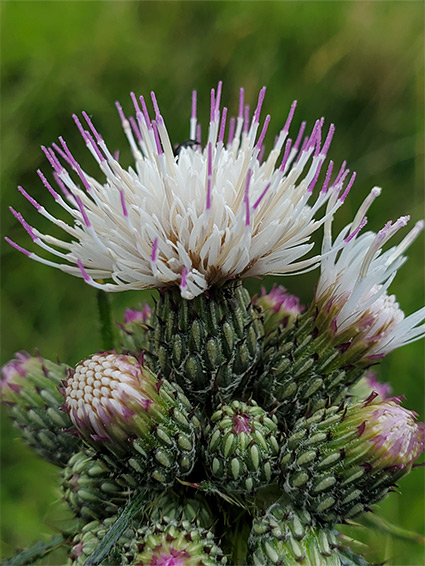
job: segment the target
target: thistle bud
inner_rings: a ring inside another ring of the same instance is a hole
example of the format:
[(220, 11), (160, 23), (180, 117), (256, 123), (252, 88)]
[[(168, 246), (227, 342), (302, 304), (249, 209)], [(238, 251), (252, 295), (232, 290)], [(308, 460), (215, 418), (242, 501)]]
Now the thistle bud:
[(102, 460), (98, 458), (90, 450), (74, 453), (62, 473), (62, 483), (63, 497), (76, 516), (92, 520), (100, 520), (117, 513), (120, 507), (126, 503), (138, 484), (135, 479), (131, 480), (128, 474), (124, 477), (113, 470)]
[(314, 525), (309, 513), (301, 510), (296, 511), (290, 507), (275, 503), (266, 511), (265, 515), (254, 520), (248, 542), (248, 563), (257, 566), (272, 566), (276, 565), (289, 566), (301, 565), (306, 566), (340, 566), (341, 562), (336, 550), (336, 540), (331, 530), (320, 528)]
[[(102, 521), (95, 520), (85, 524), (80, 531), (74, 538), (70, 556), (71, 560), (71, 566), (84, 566), (87, 560), (100, 543), (118, 518), (116, 515), (111, 517), (106, 518)], [(121, 560), (122, 549), (125, 544), (131, 544), (136, 534), (138, 524), (134, 521), (129, 524), (124, 532), (119, 538), (116, 544), (109, 552), (108, 556), (102, 560), (102, 566), (115, 566), (123, 563)]]
[(66, 377), (68, 369), (64, 364), (55, 363), (44, 359), (40, 356), (32, 357), (27, 353), (17, 353), (15, 358), (3, 366), (0, 384), (0, 397), (3, 403), (10, 406), (10, 415), (21, 432), (23, 438), (32, 449), (45, 460), (60, 466), (65, 466), (71, 453), (81, 445), (81, 441), (68, 431), (73, 428), (71, 420), (63, 409), (64, 397), (61, 391), (62, 382)]
[(154, 374), (134, 357), (112, 353), (98, 353), (80, 363), (69, 377), (66, 386), (66, 402), (70, 416), (81, 436), (106, 458), (109, 453), (108, 461), (121, 470), (123, 466), (148, 480), (152, 478), (163, 484), (172, 484), (176, 477), (190, 473), (195, 461), (196, 441), (201, 426), (188, 401), (178, 386), (167, 381), (159, 381)]
[(120, 340), (124, 349), (137, 355), (141, 352), (149, 349), (148, 328), (151, 318), (151, 307), (147, 304), (140, 305), (140, 309), (131, 309), (127, 308), (124, 315), (124, 324), (118, 324), (120, 332)]
[(267, 293), (263, 287), (261, 296), (255, 299), (255, 303), (262, 308), (264, 316), (264, 329), (266, 337), (280, 326), (283, 328), (288, 328), (292, 327), (296, 319), (301, 313), (303, 308), (298, 297), (287, 292), (286, 287), (273, 285), (272, 290)]
[(214, 566), (227, 564), (227, 560), (221, 549), (216, 543), (213, 533), (205, 529), (195, 528), (192, 523), (186, 521), (178, 522), (165, 517), (164, 520), (139, 529), (132, 543), (124, 545), (123, 553), (120, 564), (148, 564), (154, 566), (164, 565), (187, 566), (197, 565), (202, 566)]
[(303, 507), (322, 522), (341, 522), (369, 509), (371, 505), (383, 499), (400, 478), (410, 472), (413, 464), (424, 450), (425, 423), (416, 423), (416, 413), (400, 407), (400, 399), (395, 398), (379, 401), (373, 393), (365, 402), (319, 410), (310, 417), (301, 419), (297, 422), (282, 451), (281, 467), (282, 471), (281, 479), (283, 487), (295, 505)]
[(251, 492), (259, 487), (271, 483), (277, 470), (277, 458), (279, 451), (279, 436), (276, 417), (270, 415), (253, 401), (246, 403), (234, 401), (228, 405), (221, 404), (211, 418), (211, 422), (206, 431), (206, 440), (205, 459), (208, 470), (215, 483), (230, 491)]

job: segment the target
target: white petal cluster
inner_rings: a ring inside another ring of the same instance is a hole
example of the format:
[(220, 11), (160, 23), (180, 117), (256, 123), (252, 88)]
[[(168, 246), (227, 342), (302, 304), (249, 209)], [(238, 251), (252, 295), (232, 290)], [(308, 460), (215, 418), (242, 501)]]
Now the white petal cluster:
[[(265, 89), (261, 90), (256, 108), (251, 117), (241, 88), (238, 117), (230, 119), (225, 142), (227, 109), (220, 107), (221, 85), (211, 91), (211, 114), (206, 142), (201, 145), (200, 129), (196, 116), (196, 93), (193, 94), (190, 127), (191, 143), (183, 146), (175, 156), (154, 94), (151, 94), (156, 117), (150, 119), (144, 98), (132, 95), (137, 117), (127, 119), (118, 104), (122, 123), (134, 157), (134, 167), (124, 169), (110, 151), (84, 111), (85, 126), (74, 116), (82, 137), (101, 170), (102, 180), (98, 181), (82, 170), (63, 139), (43, 150), (53, 168), (53, 175), (60, 191), (55, 190), (39, 170), (39, 176), (55, 200), (72, 218), (68, 223), (53, 216), (20, 187), (21, 192), (41, 214), (65, 231), (68, 237), (63, 240), (42, 233), (28, 224), (19, 212), (12, 211), (37, 245), (58, 258), (57, 262), (29, 251), (8, 239), (9, 243), (33, 259), (84, 279), (90, 285), (109, 291), (134, 290), (178, 285), (183, 298), (192, 299), (214, 284), (234, 278), (300, 272), (317, 267), (321, 256), (302, 259), (312, 248), (311, 234), (336, 212), (354, 181), (354, 175), (349, 179), (344, 165), (331, 183), (332, 161), (321, 190), (312, 195), (334, 131), (332, 124), (322, 145), (323, 118), (315, 123), (310, 134), (304, 137), (304, 122), (294, 143), (287, 137), (295, 108), (295, 103), (267, 158), (263, 158), (264, 139), (271, 116), (266, 117), (260, 130), (260, 115)], [(316, 218), (318, 211), (325, 208), (320, 219)]]
[(394, 224), (390, 221), (377, 233), (369, 232), (359, 235), (360, 230), (366, 223), (365, 213), (373, 201), (380, 193), (380, 189), (375, 187), (360, 208), (353, 222), (344, 228), (332, 244), (331, 229), (331, 221), (326, 223), (324, 240), (322, 248), (321, 273), (316, 290), (315, 303), (333, 313), (333, 325), (336, 335), (342, 335), (348, 328), (356, 328), (362, 340), (372, 345), (367, 354), (368, 359), (379, 358), (399, 347), (425, 336), (425, 307), (406, 318), (394, 296), (387, 293), (388, 288), (400, 267), (407, 259), (403, 254), (424, 227), (424, 221), (419, 221), (400, 244), (383, 252), (383, 246), (398, 230), (407, 224), (409, 217), (401, 217)]

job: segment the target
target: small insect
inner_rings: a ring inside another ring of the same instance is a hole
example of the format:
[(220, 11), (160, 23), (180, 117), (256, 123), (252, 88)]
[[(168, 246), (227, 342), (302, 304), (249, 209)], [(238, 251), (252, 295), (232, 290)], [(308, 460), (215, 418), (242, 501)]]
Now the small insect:
[(174, 156), (178, 156), (182, 148), (187, 148), (196, 146), (200, 146), (200, 144), (197, 140), (189, 139), (179, 144), (174, 147)]

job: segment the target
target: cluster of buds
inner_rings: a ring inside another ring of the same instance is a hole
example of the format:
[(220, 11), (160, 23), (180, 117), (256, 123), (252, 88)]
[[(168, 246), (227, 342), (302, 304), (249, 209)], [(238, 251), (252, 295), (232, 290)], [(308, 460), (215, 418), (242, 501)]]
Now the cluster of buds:
[[(74, 115), (79, 132), (106, 179), (104, 186), (84, 172), (61, 137), (61, 147), (43, 148), (60, 191), (55, 190), (40, 170), (39, 177), (54, 199), (72, 218), (73, 226), (55, 218), (22, 188), (18, 189), (39, 212), (73, 237), (71, 242), (47, 235), (30, 226), (19, 212), (11, 211), (35, 243), (59, 262), (26, 250), (8, 238), (9, 243), (28, 257), (84, 279), (86, 283), (102, 291), (159, 289), (154, 305), (127, 310), (119, 327), (120, 339), (114, 350), (94, 353), (72, 368), (20, 353), (2, 369), (1, 396), (26, 441), (43, 458), (62, 467), (62, 495), (82, 527), (73, 539), (70, 555), (73, 566), (87, 564), (108, 533), (116, 533), (115, 544), (103, 547), (106, 563), (163, 566), (214, 566), (233, 562), (260, 565), (350, 565), (337, 542), (336, 526), (366, 511), (395, 488), (397, 481), (411, 470), (424, 449), (425, 427), (368, 369), (388, 353), (424, 336), (425, 308), (406, 317), (388, 287), (405, 260), (404, 253), (425, 225), (420, 220), (398, 245), (384, 251), (384, 246), (407, 222), (407, 216), (386, 224), (378, 233), (362, 233), (368, 208), (382, 190), (373, 188), (350, 223), (333, 240), (332, 221), (356, 179), (343, 164), (335, 175), (330, 161), (320, 188), (318, 184), (334, 132), (332, 123), (325, 133), (323, 119), (317, 120), (308, 136), (302, 123), (294, 142), (288, 136), (295, 109), (294, 103), (269, 155), (264, 157), (264, 140), (271, 116), (260, 120), (265, 88), (261, 90), (252, 115), (240, 90), (238, 116), (230, 119), (227, 143), (225, 139), (227, 108), (221, 108), (221, 83), (211, 93), (211, 111), (206, 143), (202, 144), (193, 93), (189, 141), (174, 154), (155, 94), (151, 93), (155, 116), (151, 118), (144, 98), (131, 94), (137, 117), (128, 119), (118, 103), (117, 109), (135, 160), (135, 167), (124, 171), (85, 112), (84, 124)], [(243, 284), (243, 278), (299, 273), (319, 267), (320, 273), (311, 303), (307, 308), (282, 286), (252, 298)], [(321, 225), (325, 229), (321, 253), (305, 258), (314, 246), (310, 237)], [(68, 164), (80, 180), (78, 186), (64, 166)]]

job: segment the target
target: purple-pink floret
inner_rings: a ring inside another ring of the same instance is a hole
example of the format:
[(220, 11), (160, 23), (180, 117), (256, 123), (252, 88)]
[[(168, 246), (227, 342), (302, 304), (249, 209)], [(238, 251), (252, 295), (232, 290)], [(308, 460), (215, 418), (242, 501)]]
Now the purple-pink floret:
[(133, 322), (141, 322), (146, 323), (150, 316), (152, 311), (149, 305), (145, 304), (140, 310), (127, 308), (124, 315), (124, 323), (127, 324)]
[(0, 383), (0, 393), (7, 386), (18, 392), (21, 386), (13, 383), (14, 378), (17, 374), (21, 377), (25, 377), (27, 371), (25, 367), (26, 362), (32, 357), (26, 352), (17, 352), (16, 355), (16, 359), (12, 359), (3, 366), (1, 370)]
[(185, 550), (170, 549), (170, 551), (166, 554), (161, 553), (160, 556), (153, 556), (151, 562), (150, 561), (151, 566), (184, 566), (186, 559), (191, 557)]
[(251, 420), (252, 416), (245, 414), (241, 414), (239, 415), (234, 415), (233, 418), (233, 429), (234, 433), (238, 435), (239, 434), (243, 432), (248, 433), (251, 431), (250, 425), (249, 424)]
[(273, 285), (272, 289), (268, 294), (263, 287), (261, 297), (266, 297), (269, 299), (270, 307), (277, 315), (280, 311), (297, 316), (302, 312), (304, 307), (301, 305), (298, 297), (287, 292), (286, 287)]
[(389, 461), (388, 465), (401, 465), (406, 466), (411, 464), (415, 459), (419, 457), (424, 450), (425, 446), (425, 423), (422, 422), (416, 423), (417, 414), (400, 406), (400, 398), (395, 397), (390, 399), (374, 411), (371, 415), (368, 422), (368, 427), (372, 430), (376, 427), (378, 434), (374, 435), (370, 440), (378, 449), (385, 448), (384, 459)]

